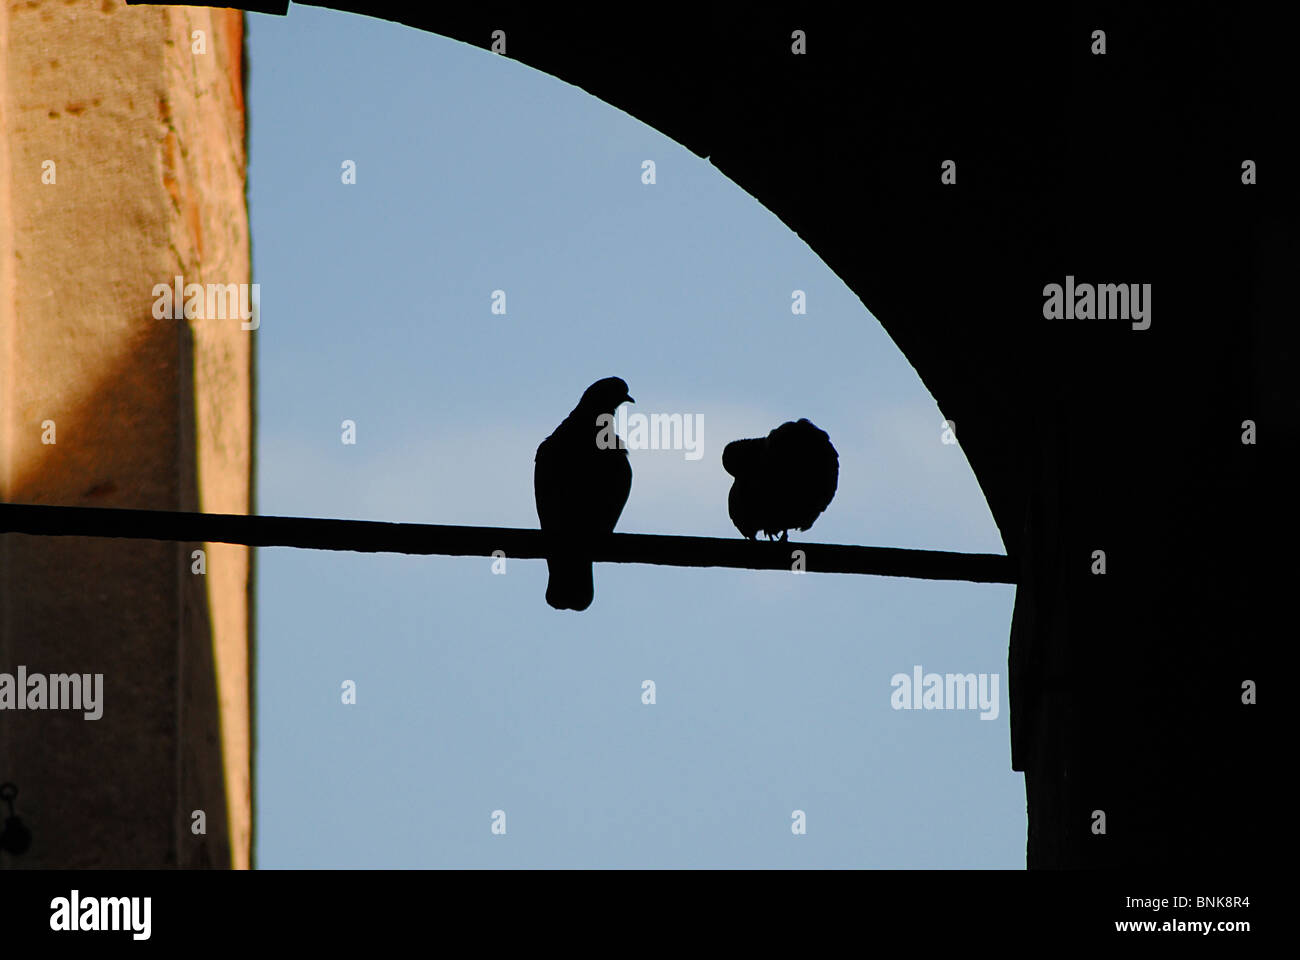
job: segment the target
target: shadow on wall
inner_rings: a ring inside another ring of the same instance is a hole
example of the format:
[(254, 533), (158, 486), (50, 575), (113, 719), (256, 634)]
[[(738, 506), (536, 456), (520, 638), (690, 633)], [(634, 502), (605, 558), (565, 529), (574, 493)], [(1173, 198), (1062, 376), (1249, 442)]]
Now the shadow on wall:
[[(0, 672), (102, 674), (102, 716), (89, 721), (81, 709), (6, 711), (0, 730), (0, 777), (19, 785), (18, 811), (33, 834), (29, 850), (21, 856), (0, 854), (6, 866), (47, 868), (88, 867), (230, 866), (231, 858), (227, 793), (209, 592), (214, 581), (192, 572), (191, 552), (205, 545), (10, 534), (0, 537), (0, 598), (6, 627), (0, 638)], [(40, 424), (31, 424), (17, 440), (11, 501), (68, 505), (198, 510), (193, 335), (186, 321), (161, 323), (148, 316), (130, 340), (103, 339), (115, 352), (99, 354), (95, 379), (83, 380), (77, 395), (50, 396), (47, 419), (54, 421), (54, 444), (42, 443)], [(195, 834), (193, 811), (202, 811), (206, 833)]]

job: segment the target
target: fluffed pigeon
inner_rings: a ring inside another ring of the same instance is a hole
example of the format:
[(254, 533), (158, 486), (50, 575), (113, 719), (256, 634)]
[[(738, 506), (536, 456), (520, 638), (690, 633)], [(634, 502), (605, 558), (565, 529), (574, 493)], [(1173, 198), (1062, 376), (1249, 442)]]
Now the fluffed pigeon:
[(831, 502), (837, 489), (839, 468), (838, 455), (827, 434), (806, 419), (781, 424), (765, 437), (732, 441), (724, 449), (721, 459), (725, 470), (735, 478), (728, 499), (729, 514), (736, 527), (746, 538), (754, 539), (761, 530), (772, 540), (779, 533), (781, 541), (787, 539), (789, 529), (807, 530)]
[(613, 430), (612, 421), (600, 420), (602, 413), (611, 416), (622, 402), (634, 402), (623, 379), (611, 377), (592, 383), (570, 415), (539, 445), (535, 459), (535, 499), (540, 525), (549, 543), (547, 601), (555, 609), (585, 610), (593, 600), (592, 558), (587, 542), (612, 531), (629, 496), (632, 477), (626, 446)]

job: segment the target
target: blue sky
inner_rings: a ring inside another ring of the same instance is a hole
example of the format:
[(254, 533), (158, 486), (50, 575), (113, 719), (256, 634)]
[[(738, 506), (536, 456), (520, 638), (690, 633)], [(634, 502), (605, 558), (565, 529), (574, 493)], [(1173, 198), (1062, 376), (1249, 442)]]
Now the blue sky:
[[(637, 402), (628, 412), (702, 415), (704, 457), (689, 461), (681, 451), (632, 451), (633, 485), (618, 531), (732, 537), (722, 446), (804, 416), (828, 432), (841, 455), (840, 490), (815, 527), (795, 540), (1002, 553), (1003, 545), (961, 447), (940, 443), (943, 416), (912, 368), (861, 301), (778, 219), (710, 165), (629, 115), (552, 76), (453, 40), (368, 18), (295, 5), (286, 19), (249, 13), (249, 188), (255, 279), (261, 287), (258, 369), (258, 513), (533, 528), (532, 455), (594, 379), (623, 376)], [(273, 867), (1024, 867), (1024, 779), (1009, 769), (1005, 669), (1014, 587), (887, 578), (597, 564), (595, 604), (582, 614), (547, 607), (543, 561), (512, 561), (496, 576), (487, 558), (416, 557), (263, 549), (257, 558), (257, 865)], [(919, 664), (927, 671), (1000, 674), (1000, 713), (892, 710), (890, 678)], [(808, 314), (791, 314), (794, 289), (807, 292)], [(341, 443), (341, 421), (356, 421), (356, 445)], [(807, 834), (791, 834), (793, 810), (806, 811)], [(490, 832), (492, 811), (506, 811), (506, 835)], [(357, 704), (341, 703), (342, 681), (356, 682)], [(656, 681), (657, 703), (640, 702), (644, 679)], [(657, 183), (641, 183), (644, 159), (655, 160)], [(341, 163), (356, 162), (356, 184), (341, 183)], [(496, 289), (506, 291), (506, 315), (490, 312)]]

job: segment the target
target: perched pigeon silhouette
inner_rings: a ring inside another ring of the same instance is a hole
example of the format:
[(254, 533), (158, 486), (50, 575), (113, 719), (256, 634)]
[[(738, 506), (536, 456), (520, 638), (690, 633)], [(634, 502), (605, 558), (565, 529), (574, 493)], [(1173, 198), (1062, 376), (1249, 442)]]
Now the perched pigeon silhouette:
[(789, 529), (807, 530), (831, 502), (837, 489), (839, 468), (838, 455), (827, 434), (806, 419), (783, 423), (763, 438), (735, 440), (725, 447), (722, 456), (723, 468), (735, 478), (729, 496), (729, 514), (736, 527), (746, 538), (755, 539), (761, 530), (770, 538), (787, 539)]
[(535, 499), (540, 525), (550, 544), (549, 573), (546, 601), (556, 609), (586, 610), (594, 596), (590, 540), (612, 532), (629, 495), (632, 477), (626, 446), (614, 432), (611, 421), (600, 420), (602, 414), (611, 415), (622, 402), (634, 402), (623, 379), (612, 377), (593, 382), (569, 416), (539, 445), (535, 460)]

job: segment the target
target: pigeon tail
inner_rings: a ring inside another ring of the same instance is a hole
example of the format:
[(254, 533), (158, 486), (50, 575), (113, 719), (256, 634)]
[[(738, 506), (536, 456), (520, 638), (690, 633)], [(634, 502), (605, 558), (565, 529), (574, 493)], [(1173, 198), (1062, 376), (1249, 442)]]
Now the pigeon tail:
[(586, 610), (593, 601), (594, 591), (592, 562), (579, 558), (563, 557), (547, 559), (549, 575), (546, 597), (548, 604), (555, 609)]

